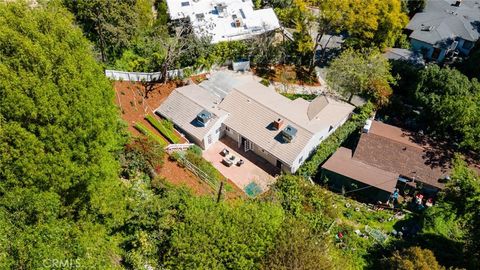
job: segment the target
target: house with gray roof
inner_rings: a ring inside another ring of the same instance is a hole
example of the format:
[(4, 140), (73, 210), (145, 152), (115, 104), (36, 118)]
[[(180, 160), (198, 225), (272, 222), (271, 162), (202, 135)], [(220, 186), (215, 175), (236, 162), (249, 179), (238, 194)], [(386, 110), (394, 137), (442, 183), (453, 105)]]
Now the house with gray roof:
[(446, 55), (450, 53), (457, 52), (463, 55), (468, 55), (480, 38), (480, 1), (476, 0), (429, 0), (423, 12), (417, 13), (411, 20), (405, 29), (410, 31), (410, 39), (413, 50), (421, 52), (426, 58), (439, 62), (443, 61)]
[(244, 76), (234, 76), (225, 72), (217, 72), (209, 79), (197, 85), (193, 84), (175, 89), (156, 111), (159, 115), (172, 121), (177, 128), (190, 140), (204, 149), (208, 148), (225, 135), (237, 142), (239, 148), (245, 151), (251, 151), (276, 166), (287, 172), (295, 172), (321, 142), (325, 139), (347, 120), (354, 108), (353, 106), (323, 95), (319, 96), (312, 101), (307, 101), (301, 98), (291, 100), (277, 93), (274, 89), (263, 85), (254, 79)]

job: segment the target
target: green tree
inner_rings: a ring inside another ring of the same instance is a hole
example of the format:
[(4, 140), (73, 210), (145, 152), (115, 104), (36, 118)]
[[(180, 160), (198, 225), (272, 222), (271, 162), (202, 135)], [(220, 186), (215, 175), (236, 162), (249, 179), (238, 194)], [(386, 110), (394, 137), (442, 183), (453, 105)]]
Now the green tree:
[(287, 218), (284, 222), (281, 230), (275, 238), (275, 247), (269, 253), (263, 263), (262, 269), (295, 270), (311, 270), (334, 269), (333, 259), (328, 252), (331, 247), (330, 240), (323, 235), (314, 233), (309, 225), (294, 218)]
[(453, 161), (453, 168), (450, 176), (450, 180), (447, 184), (446, 189), (441, 192), (439, 198), (435, 207), (427, 210), (425, 214), (425, 231), (443, 236), (447, 239), (461, 243), (465, 250), (463, 266), (467, 266), (472, 269), (477, 269), (480, 265), (479, 254), (480, 248), (480, 211), (478, 207), (480, 203), (480, 176), (473, 169), (469, 168), (461, 156), (457, 155)]
[(416, 97), (424, 109), (424, 118), (431, 132), (451, 141), (455, 142), (461, 147), (468, 150), (480, 151), (480, 125), (480, 83), (475, 79), (470, 80), (464, 75), (455, 69), (445, 68), (441, 68), (436, 65), (430, 65), (421, 73), (421, 77), (416, 89)]
[(232, 203), (226, 202), (216, 203), (210, 198), (188, 198), (182, 211), (178, 215), (179, 219), (172, 230), (169, 246), (164, 258), (164, 267), (180, 269), (253, 269), (258, 268), (263, 257), (273, 245), (274, 238), (282, 223), (283, 215), (281, 208), (270, 203), (248, 202), (237, 201)]
[(347, 30), (351, 37), (350, 41), (358, 47), (362, 47), (375, 46), (381, 49), (393, 46), (399, 37), (401, 37), (403, 28), (408, 24), (408, 16), (403, 12), (402, 7), (401, 0), (378, 0), (368, 1), (348, 0), (350, 9), (350, 13), (345, 22)]
[(361, 95), (370, 99), (378, 105), (383, 105), (388, 102), (388, 99), (392, 92), (390, 84), (396, 83), (396, 79), (390, 74), (390, 64), (377, 50), (363, 51), (356, 51), (352, 49), (347, 49), (338, 57), (333, 60), (328, 69), (326, 79), (329, 85), (332, 89), (345, 96), (350, 102), (354, 95)]
[(437, 261), (432, 251), (427, 249), (423, 249), (419, 247), (410, 247), (400, 252), (396, 250), (393, 255), (387, 261), (386, 259), (385, 269), (406, 270), (441, 270), (445, 268), (440, 265)]
[(149, 3), (142, 0), (121, 0), (117, 1), (105, 0), (92, 1), (86, 0), (71, 1), (65, 0), (64, 4), (75, 16), (76, 20), (81, 26), (87, 37), (95, 43), (101, 54), (101, 58), (103, 62), (111, 61), (121, 54), (123, 50), (129, 47), (131, 42), (138, 32), (142, 30), (140, 26), (150, 25), (151, 21), (149, 14), (145, 14), (145, 5)]
[(124, 218), (124, 203), (117, 175), (119, 167), (114, 154), (123, 144), (122, 126), (118, 119), (118, 113), (112, 102), (113, 94), (111, 84), (103, 75), (102, 69), (94, 60), (90, 44), (73, 24), (73, 18), (69, 12), (53, 3), (39, 8), (29, 8), (23, 3), (0, 4), (0, 217), (0, 224), (7, 224), (8, 233), (2, 233), (0, 263), (16, 269), (33, 269), (45, 267), (44, 260), (56, 260), (78, 259), (83, 266), (97, 268), (115, 268), (120, 251), (115, 237), (110, 236), (110, 229), (121, 224)]

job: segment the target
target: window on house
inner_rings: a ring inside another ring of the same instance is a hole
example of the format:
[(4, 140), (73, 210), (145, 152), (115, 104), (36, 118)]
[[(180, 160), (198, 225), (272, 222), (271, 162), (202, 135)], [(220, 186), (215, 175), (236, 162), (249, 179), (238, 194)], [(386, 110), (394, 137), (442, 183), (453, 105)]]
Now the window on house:
[(443, 49), (438, 48), (434, 48), (434, 50), (433, 50), (431, 58), (435, 60), (438, 59), (442, 50)]
[(472, 48), (474, 44), (473, 42), (469, 41), (464, 41), (463, 46), (462, 44), (462, 48), (468, 50)]

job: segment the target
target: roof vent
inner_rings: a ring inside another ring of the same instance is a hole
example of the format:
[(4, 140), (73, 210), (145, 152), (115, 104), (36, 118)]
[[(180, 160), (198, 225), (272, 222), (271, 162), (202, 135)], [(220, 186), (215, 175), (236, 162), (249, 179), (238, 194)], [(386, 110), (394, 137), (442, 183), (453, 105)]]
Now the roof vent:
[(292, 142), (296, 136), (297, 132), (297, 129), (291, 126), (292, 125), (287, 125), (282, 131), (282, 139), (286, 142)]
[(209, 112), (205, 110), (202, 110), (198, 115), (197, 113), (196, 119), (202, 126), (206, 126), (212, 117), (212, 114)]
[(363, 128), (362, 127), (362, 132), (365, 133), (369, 133), (370, 129), (371, 129), (372, 121), (371, 119), (367, 119), (365, 124)]
[(458, 7), (461, 5), (462, 0), (457, 0), (453, 5), (453, 6)]
[(274, 130), (280, 130), (282, 128), (284, 121), (283, 119), (279, 118), (278, 119), (272, 122), (272, 126)]
[(421, 31), (429, 31), (433, 30), (433, 26), (426, 25), (422, 25), (421, 27)]

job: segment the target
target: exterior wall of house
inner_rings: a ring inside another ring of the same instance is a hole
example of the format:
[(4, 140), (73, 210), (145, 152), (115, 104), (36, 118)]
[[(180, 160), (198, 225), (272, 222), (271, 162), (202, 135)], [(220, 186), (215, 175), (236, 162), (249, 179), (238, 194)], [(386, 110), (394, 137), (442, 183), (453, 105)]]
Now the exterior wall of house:
[[(277, 164), (277, 157), (274, 156), (264, 149), (253, 143), (252, 142), (253, 146), (251, 150), (255, 153), (255, 154), (264, 159), (274, 166), (278, 165)], [(225, 126), (225, 130), (224, 134), (229, 137), (231, 138), (238, 143), (240, 144), (239, 139), (242, 135), (230, 128), (226, 127)], [(287, 172), (291, 172), (291, 169), (289, 165), (283, 162), (282, 163), (282, 170)]]
[(457, 49), (462, 53), (466, 55), (469, 55), (474, 46), (475, 46), (476, 42), (467, 41), (462, 39), (459, 39), (458, 42)]
[(227, 116), (226, 114), (225, 116), (217, 120), (217, 122), (211, 127), (209, 131), (205, 136), (202, 141), (203, 147), (203, 149), (207, 150), (210, 146), (216, 142), (222, 137), (223, 137), (225, 130), (225, 128), (223, 124), (224, 120), (228, 117)]
[(185, 138), (190, 142), (195, 144), (201, 147), (201, 148), (205, 150), (205, 146), (204, 143), (193, 136), (192, 136), (187, 132), (174, 124), (175, 129), (176, 129), (183, 134), (184, 134)]
[[(369, 186), (366, 184), (336, 173), (322, 168), (322, 177), (321, 179), (327, 183), (330, 189), (340, 193), (344, 191), (346, 192), (365, 187)], [(347, 194), (353, 196), (359, 199), (376, 202), (378, 201), (385, 202), (389, 199), (390, 193), (384, 190), (373, 187), (367, 188)]]
[[(411, 39), (412, 50), (415, 51), (422, 52), (425, 58), (430, 59), (431, 59), (435, 49), (433, 45), (415, 39)], [(433, 60), (435, 60), (439, 62), (443, 61), (445, 57), (446, 51), (445, 49), (440, 49), (440, 52), (438, 58)]]
[(330, 129), (330, 127), (317, 133), (313, 136), (305, 147), (302, 151), (297, 157), (292, 165), (291, 169), (291, 173), (295, 173), (298, 169), (314, 152), (317, 147), (322, 141), (333, 133), (336, 129), (342, 125), (348, 120), (350, 116), (347, 116), (341, 121)]

